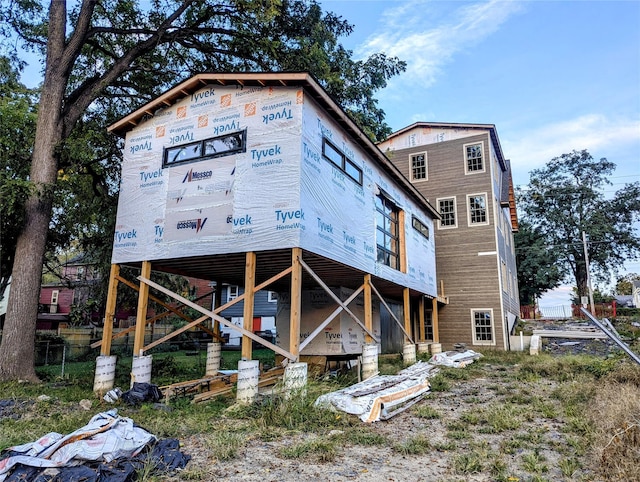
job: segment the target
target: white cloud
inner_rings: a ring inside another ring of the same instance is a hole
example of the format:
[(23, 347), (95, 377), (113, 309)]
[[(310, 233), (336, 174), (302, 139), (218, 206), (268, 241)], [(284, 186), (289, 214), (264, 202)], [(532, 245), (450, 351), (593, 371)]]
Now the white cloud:
[[(502, 146), (506, 156), (511, 159), (514, 171), (530, 170), (541, 167), (553, 158), (577, 150), (587, 149), (594, 158), (605, 157), (618, 164), (617, 159), (612, 154), (625, 151), (637, 153), (640, 146), (640, 122), (635, 119), (612, 118), (598, 114), (588, 114), (576, 118), (545, 125), (541, 127), (532, 129), (520, 135), (512, 132), (506, 137), (501, 137)], [(636, 166), (636, 173), (640, 171), (640, 166)]]
[[(454, 55), (470, 46), (475, 45), (494, 32), (512, 15), (522, 10), (522, 3), (499, 0), (466, 4), (452, 11), (448, 10), (449, 17), (439, 19), (431, 18), (437, 3), (420, 1), (402, 2), (398, 7), (388, 10), (383, 17), (383, 25), (358, 50), (364, 57), (376, 52), (384, 52), (388, 55), (396, 56), (407, 62), (407, 71), (396, 80), (411, 82), (419, 81), (422, 87), (426, 88), (434, 84), (442, 74), (444, 66), (451, 62)], [(448, 8), (456, 3), (447, 3)]]

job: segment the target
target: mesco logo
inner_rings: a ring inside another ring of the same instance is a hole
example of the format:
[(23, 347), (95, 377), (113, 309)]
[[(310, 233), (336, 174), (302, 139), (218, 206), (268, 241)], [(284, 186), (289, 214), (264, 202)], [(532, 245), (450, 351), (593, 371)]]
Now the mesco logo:
[(188, 229), (195, 230), (197, 234), (202, 230), (208, 218), (200, 218), (196, 219), (179, 221), (176, 226), (176, 229), (180, 230), (184, 229)]
[(212, 177), (212, 170), (206, 171), (195, 171), (191, 168), (186, 174), (182, 182), (183, 183), (195, 181), (199, 181), (209, 179)]

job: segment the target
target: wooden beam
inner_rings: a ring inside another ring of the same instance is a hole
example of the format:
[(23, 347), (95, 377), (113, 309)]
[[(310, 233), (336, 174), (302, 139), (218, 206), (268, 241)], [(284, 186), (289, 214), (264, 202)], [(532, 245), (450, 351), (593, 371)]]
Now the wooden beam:
[(102, 339), (101, 355), (110, 355), (113, 330), (113, 324), (115, 316), (115, 312), (117, 296), (118, 278), (120, 267), (116, 264), (112, 264), (111, 266), (106, 305)]
[(405, 329), (402, 323), (400, 322), (386, 302), (382, 296), (375, 287), (375, 285), (371, 284), (372, 289), (378, 297), (387, 310), (391, 318), (396, 322), (407, 338), (413, 343), (413, 341), (410, 336)]
[(374, 333), (366, 327), (348, 307), (343, 303), (314, 271), (302, 260), (299, 260), (301, 264), (305, 269), (316, 281), (329, 295), (335, 302), (342, 306), (345, 312), (367, 333), (377, 342), (379, 342)]
[[(188, 322), (192, 322), (192, 319), (180, 311), (180, 309), (173, 307), (164, 301), (149, 293), (148, 295), (148, 299), (164, 307), (167, 311), (145, 320), (145, 328), (146, 330), (146, 325), (155, 323), (156, 321), (172, 314), (178, 316)], [(113, 340), (124, 336), (132, 331), (136, 330), (137, 324), (114, 335), (113, 335), (111, 329), (109, 343)], [(140, 291), (140, 287), (134, 283), (116, 274), (115, 279), (138, 292)], [(95, 348), (104, 344), (105, 336), (103, 331), (103, 340), (98, 341), (91, 344), (90, 347)], [(200, 329), (211, 334), (219, 339), (221, 339), (219, 335), (217, 336), (211, 331), (202, 326)], [(196, 301), (209, 295), (210, 293), (197, 298)], [(115, 312), (115, 305), (114, 307), (114, 314)]]
[(344, 305), (341, 304), (327, 317), (325, 319), (300, 345), (299, 350), (301, 351), (323, 330), (340, 312), (344, 310), (344, 307), (351, 303), (363, 290), (365, 287), (361, 286), (346, 300), (345, 299)]
[(300, 351), (299, 346), (301, 315), (302, 279), (302, 248), (292, 248), (292, 260), (291, 265), (292, 269), (291, 278), (290, 307), (290, 326), (289, 351), (295, 356), (294, 361), (298, 361)]
[[(216, 288), (214, 296), (214, 310), (218, 308), (218, 307), (222, 305), (222, 283), (220, 280), (216, 280)], [(213, 332), (219, 336), (221, 335), (220, 324), (218, 320), (214, 320), (213, 327)]]
[[(245, 296), (243, 311), (243, 326), (245, 330), (253, 332), (253, 317), (254, 313), (255, 283), (256, 257), (256, 253), (251, 251), (246, 253), (245, 268), (245, 284), (244, 288)], [(241, 357), (247, 360), (252, 360), (252, 340), (244, 335), (242, 339)]]
[(206, 315), (211, 318), (216, 319), (223, 325), (242, 334), (247, 336), (253, 340), (291, 360), (297, 359), (297, 354), (296, 356), (258, 336), (251, 332), (246, 331), (241, 327), (235, 325), (216, 313), (224, 310), (236, 302), (239, 298), (244, 300), (244, 294), (235, 299), (221, 307), (217, 308), (215, 312), (206, 309), (146, 278), (139, 276), (138, 279), (142, 282), (165, 294)]
[(142, 352), (147, 351), (156, 346), (161, 344), (177, 335), (186, 331), (193, 327), (194, 327), (208, 319), (208, 316), (203, 316), (187, 324), (182, 326), (161, 338), (157, 340), (152, 342), (148, 345), (143, 347)]
[(403, 210), (399, 210), (398, 215), (398, 236), (399, 248), (399, 270), (404, 273), (407, 273), (407, 257), (405, 233), (405, 213)]
[(432, 302), (432, 318), (433, 340), (434, 342), (439, 343), (439, 337), (438, 314), (438, 308), (437, 299), (433, 297)]
[[(366, 274), (364, 278), (364, 282), (363, 286), (364, 290), (364, 318), (365, 326), (373, 333), (373, 309), (372, 304), (371, 281), (371, 274)], [(365, 343), (370, 344), (374, 339), (367, 333), (365, 333)]]
[(418, 309), (418, 321), (419, 327), (418, 325), (419, 340), (423, 342), (426, 341), (425, 326), (425, 300), (423, 295), (419, 296)]
[(405, 332), (406, 336), (405, 343), (409, 342), (413, 342), (409, 334), (411, 331), (411, 319), (410, 300), (410, 296), (409, 287), (404, 287), (403, 290), (403, 315)]
[[(145, 323), (148, 305), (149, 285), (144, 284), (140, 286), (138, 301), (136, 320), (136, 327), (134, 341), (134, 347), (133, 352), (134, 356), (141, 355), (144, 347), (144, 339), (146, 328), (146, 323)], [(143, 260), (141, 270), (141, 276), (149, 279), (151, 271), (151, 262)]]

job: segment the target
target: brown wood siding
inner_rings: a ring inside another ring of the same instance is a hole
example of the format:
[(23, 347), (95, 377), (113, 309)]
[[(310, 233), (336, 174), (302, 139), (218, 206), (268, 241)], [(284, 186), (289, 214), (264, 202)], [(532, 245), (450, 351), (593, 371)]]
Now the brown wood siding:
[[(490, 140), (488, 132), (475, 136), (388, 152), (390, 159), (406, 177), (410, 178), (410, 154), (427, 151), (428, 180), (413, 182), (414, 186), (438, 209), (437, 198), (456, 197), (458, 227), (450, 229), (435, 228), (436, 264), (438, 284), (444, 281), (444, 295), (449, 297), (449, 304), (440, 307), (439, 316), (440, 340), (446, 350), (458, 341), (473, 346), (473, 326), (471, 320), (471, 309), (492, 309), (495, 347), (501, 350), (504, 345), (503, 327), (504, 319), (500, 295), (500, 271), (498, 259), (494, 218), (495, 204), (490, 165)], [(467, 194), (486, 194), (486, 201), (488, 225), (468, 226)], [(483, 157), (485, 172), (465, 175), (465, 162), (463, 145), (483, 141)], [(482, 252), (496, 252), (496, 254), (479, 256)]]

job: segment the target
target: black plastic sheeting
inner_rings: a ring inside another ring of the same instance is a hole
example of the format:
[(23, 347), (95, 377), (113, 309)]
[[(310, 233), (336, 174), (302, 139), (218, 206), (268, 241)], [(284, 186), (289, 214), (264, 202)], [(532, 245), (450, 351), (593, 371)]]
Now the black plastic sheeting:
[[(163, 439), (148, 445), (147, 449), (134, 457), (116, 459), (108, 463), (87, 463), (79, 466), (52, 468), (45, 468), (17, 465), (8, 475), (4, 482), (132, 482), (137, 480), (138, 471), (142, 470), (146, 465), (151, 468), (149, 475), (169, 474), (185, 467), (191, 457), (181, 452), (178, 439)], [(6, 451), (1, 454), (0, 459), (18, 454), (10, 451)]]
[(121, 395), (121, 400), (128, 405), (136, 406), (144, 402), (157, 402), (161, 399), (162, 395), (157, 385), (146, 383), (142, 383), (134, 382), (132, 388)]

